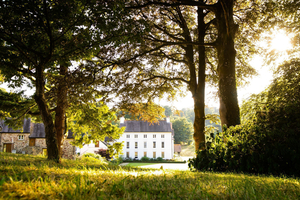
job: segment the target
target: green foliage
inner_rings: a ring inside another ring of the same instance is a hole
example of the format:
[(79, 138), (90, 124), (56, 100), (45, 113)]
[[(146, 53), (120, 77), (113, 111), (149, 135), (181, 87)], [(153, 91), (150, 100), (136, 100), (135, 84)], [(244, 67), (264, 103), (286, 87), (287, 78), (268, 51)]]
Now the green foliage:
[(212, 136), (207, 144), (206, 149), (198, 152), (195, 159), (190, 160), (189, 166), (199, 170), (226, 171), (231, 171), (251, 173), (260, 173), (277, 175), (282, 174), (300, 176), (300, 148), (299, 144), (300, 120), (300, 78), (299, 74), (300, 68), (300, 63), (296, 61), (292, 61), (280, 67), (276, 73), (281, 75), (276, 78), (267, 90), (258, 95), (252, 97), (251, 101), (244, 103), (242, 112), (246, 112), (249, 109), (252, 115), (247, 114), (243, 114), (248, 121), (241, 125), (228, 128), (223, 132), (218, 134), (214, 139)]
[(149, 161), (150, 159), (151, 158), (145, 156), (141, 158), (141, 161)]
[(172, 122), (172, 127), (174, 130), (174, 143), (176, 144), (183, 143), (187, 143), (192, 141), (193, 127), (192, 123), (187, 121), (187, 119), (182, 117), (181, 117)]
[(172, 116), (173, 115), (172, 110), (173, 109), (169, 106), (163, 106), (163, 107), (165, 110), (165, 116), (168, 117)]
[(156, 161), (157, 160), (158, 161), (162, 161), (165, 160), (161, 157), (157, 157)]
[(160, 120), (161, 120), (165, 117), (164, 112), (164, 108), (152, 102), (149, 102), (145, 103), (125, 103), (120, 107), (121, 111), (120, 114), (123, 115), (125, 114), (125, 119), (147, 121), (151, 123), (157, 123), (159, 119)]
[[(81, 104), (72, 106), (68, 111), (68, 126), (70, 130), (74, 133), (75, 141), (71, 143), (76, 146), (81, 147), (85, 144), (89, 144), (92, 141), (104, 141), (106, 136), (112, 139), (117, 139), (124, 133), (124, 128), (119, 128), (118, 125), (114, 125), (110, 122), (116, 120), (115, 113), (110, 110), (107, 106), (100, 103), (95, 104), (89, 103)], [(122, 153), (122, 143), (115, 142), (114, 144), (109, 146), (109, 156), (117, 156)]]
[(104, 141), (106, 136), (113, 139), (118, 139), (123, 132), (125, 128), (120, 128), (116, 125), (112, 125), (112, 121), (116, 120), (115, 113), (110, 110), (107, 106), (99, 103), (97, 104), (87, 103), (85, 104), (81, 104), (72, 106), (68, 111), (68, 126), (72, 131), (75, 135), (75, 141), (73, 144), (80, 147), (84, 144), (88, 144), (92, 141), (100, 141), (98, 140)]
[[(92, 103), (96, 104), (99, 99), (103, 100), (111, 92), (121, 89), (121, 82), (127, 80), (116, 66), (123, 66), (122, 70), (126, 70), (128, 65), (133, 66), (127, 59), (132, 55), (130, 51), (125, 51), (124, 44), (132, 45), (139, 40), (139, 35), (147, 27), (134, 26), (142, 21), (128, 17), (128, 10), (124, 9), (125, 1), (85, 0), (69, 0), (61, 2), (47, 0), (43, 1), (22, 0), (22, 2), (12, 1), (0, 1), (1, 10), (0, 17), (0, 49), (1, 81), (3, 75), (12, 88), (19, 88), (25, 84), (32, 89), (35, 89), (35, 93), (30, 100), (35, 103), (21, 107), (17, 106), (13, 107), (18, 111), (18, 119), (22, 119), (27, 114), (41, 115), (45, 126), (48, 151), (48, 158), (59, 160), (58, 146), (60, 146), (62, 135), (65, 131), (63, 125), (68, 117), (74, 117), (74, 112), (88, 111), (95, 119), (81, 128), (77, 127), (78, 134), (86, 133), (86, 129), (97, 131), (102, 138), (105, 132), (112, 138), (118, 135), (122, 132), (115, 127), (105, 124), (104, 120), (94, 115), (100, 112), (102, 117), (107, 118), (96, 107), (90, 109)], [(93, 133), (83, 141), (88, 143), (93, 137), (101, 137)], [(112, 72), (119, 72), (120, 79), (112, 78)], [(71, 111), (66, 116), (65, 114), (70, 107)], [(37, 108), (36, 103), (41, 111), (36, 112)], [(84, 121), (88, 122), (86, 114)], [(93, 122), (93, 129), (90, 128)], [(2, 111), (2, 115), (7, 114)]]
[(123, 151), (124, 142), (114, 142), (112, 145), (108, 146), (108, 151), (110, 156), (118, 158), (120, 156), (118, 155), (123, 155), (122, 149)]
[(110, 161), (110, 163), (117, 166), (123, 162), (124, 160), (123, 156), (118, 156), (117, 158)]
[(86, 161), (86, 160), (92, 162), (98, 162), (100, 161), (102, 163), (106, 163), (106, 159), (97, 154), (91, 153), (85, 153), (82, 158), (81, 160)]

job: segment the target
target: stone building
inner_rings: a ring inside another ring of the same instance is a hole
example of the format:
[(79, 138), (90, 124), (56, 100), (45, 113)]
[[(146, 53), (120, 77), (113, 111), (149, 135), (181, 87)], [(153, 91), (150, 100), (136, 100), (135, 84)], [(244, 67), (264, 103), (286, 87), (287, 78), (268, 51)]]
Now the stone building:
[[(16, 153), (31, 154), (35, 155), (42, 154), (47, 155), (47, 149), (45, 135), (45, 129), (43, 123), (32, 123), (30, 119), (24, 119), (22, 130), (14, 130), (6, 125), (3, 120), (0, 120), (0, 151), (5, 152)], [(62, 148), (62, 158), (73, 159), (76, 154), (81, 155), (87, 152), (93, 152), (101, 148), (103, 149), (107, 149), (107, 146), (103, 143), (99, 141), (88, 145), (84, 145), (81, 149), (72, 145), (71, 143), (74, 139), (73, 134), (69, 129), (67, 137), (64, 140)]]

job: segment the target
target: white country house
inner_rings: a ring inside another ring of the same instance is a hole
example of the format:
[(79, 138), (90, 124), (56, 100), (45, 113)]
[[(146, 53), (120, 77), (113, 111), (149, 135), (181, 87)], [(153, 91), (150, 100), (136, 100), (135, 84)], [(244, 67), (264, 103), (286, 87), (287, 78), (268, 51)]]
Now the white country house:
[(125, 121), (123, 116), (120, 120), (120, 127), (126, 127), (124, 134), (118, 139), (118, 143), (124, 141), (123, 153), (126, 158), (131, 158), (140, 159), (145, 156), (149, 158), (156, 158), (161, 157), (164, 159), (172, 159), (174, 154), (174, 131), (172, 128), (172, 124), (168, 117), (165, 121), (161, 121), (152, 124), (148, 122), (140, 121)]

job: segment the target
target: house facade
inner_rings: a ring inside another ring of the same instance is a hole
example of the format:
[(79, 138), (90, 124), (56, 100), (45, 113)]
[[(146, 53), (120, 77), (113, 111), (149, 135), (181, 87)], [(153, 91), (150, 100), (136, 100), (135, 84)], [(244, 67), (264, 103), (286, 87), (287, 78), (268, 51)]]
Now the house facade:
[[(24, 119), (22, 130), (14, 130), (6, 125), (3, 120), (0, 120), (0, 152), (17, 153), (30, 154), (34, 155), (43, 154), (47, 154), (47, 148), (45, 134), (45, 128), (43, 123), (32, 123), (30, 119)], [(79, 148), (72, 145), (71, 143), (74, 139), (73, 134), (69, 129), (68, 134), (63, 141), (62, 150), (62, 158), (73, 159), (77, 155), (81, 155), (89, 152), (93, 153), (97, 150), (102, 149), (107, 149), (106, 145), (100, 141), (83, 146), (83, 148)]]
[(168, 117), (166, 121), (160, 121), (157, 123), (152, 124), (148, 122), (140, 121), (125, 121), (124, 118), (121, 118), (120, 123), (120, 127), (126, 127), (124, 134), (116, 141), (120, 142), (124, 141), (123, 154), (124, 152), (124, 157), (129, 158), (136, 159), (140, 159), (144, 156), (150, 158), (156, 158), (160, 157), (164, 159), (172, 159), (174, 154), (174, 131)]

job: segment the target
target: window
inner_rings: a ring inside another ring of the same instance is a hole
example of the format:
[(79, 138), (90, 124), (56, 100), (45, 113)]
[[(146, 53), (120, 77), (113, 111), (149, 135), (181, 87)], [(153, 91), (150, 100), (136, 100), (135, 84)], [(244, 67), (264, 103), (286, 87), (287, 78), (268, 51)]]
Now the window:
[(126, 138), (130, 138), (130, 135), (128, 134), (127, 133)]
[(138, 146), (138, 142), (135, 142), (135, 147), (137, 150)]
[(161, 138), (165, 138), (165, 135), (163, 134), (162, 133)]
[(126, 152), (126, 158), (129, 158), (129, 152)]
[(161, 157), (164, 158), (165, 157), (164, 152), (161, 152)]
[(129, 143), (128, 141), (126, 146), (127, 146), (128, 149), (129, 147)]
[(24, 140), (24, 135), (18, 135), (18, 140)]
[(153, 138), (156, 138), (156, 134), (155, 135), (154, 133)]
[(153, 142), (153, 148), (156, 148), (156, 142)]
[(135, 152), (135, 158), (138, 158), (138, 152)]
[(161, 143), (161, 148), (164, 148), (164, 142)]
[(153, 152), (153, 158), (156, 158), (156, 152)]
[(144, 142), (144, 148), (147, 148), (147, 142)]
[(136, 134), (135, 133), (134, 138), (138, 138), (138, 135)]
[(144, 152), (144, 157), (147, 157), (147, 152)]
[(147, 134), (144, 134), (144, 138), (147, 138)]

